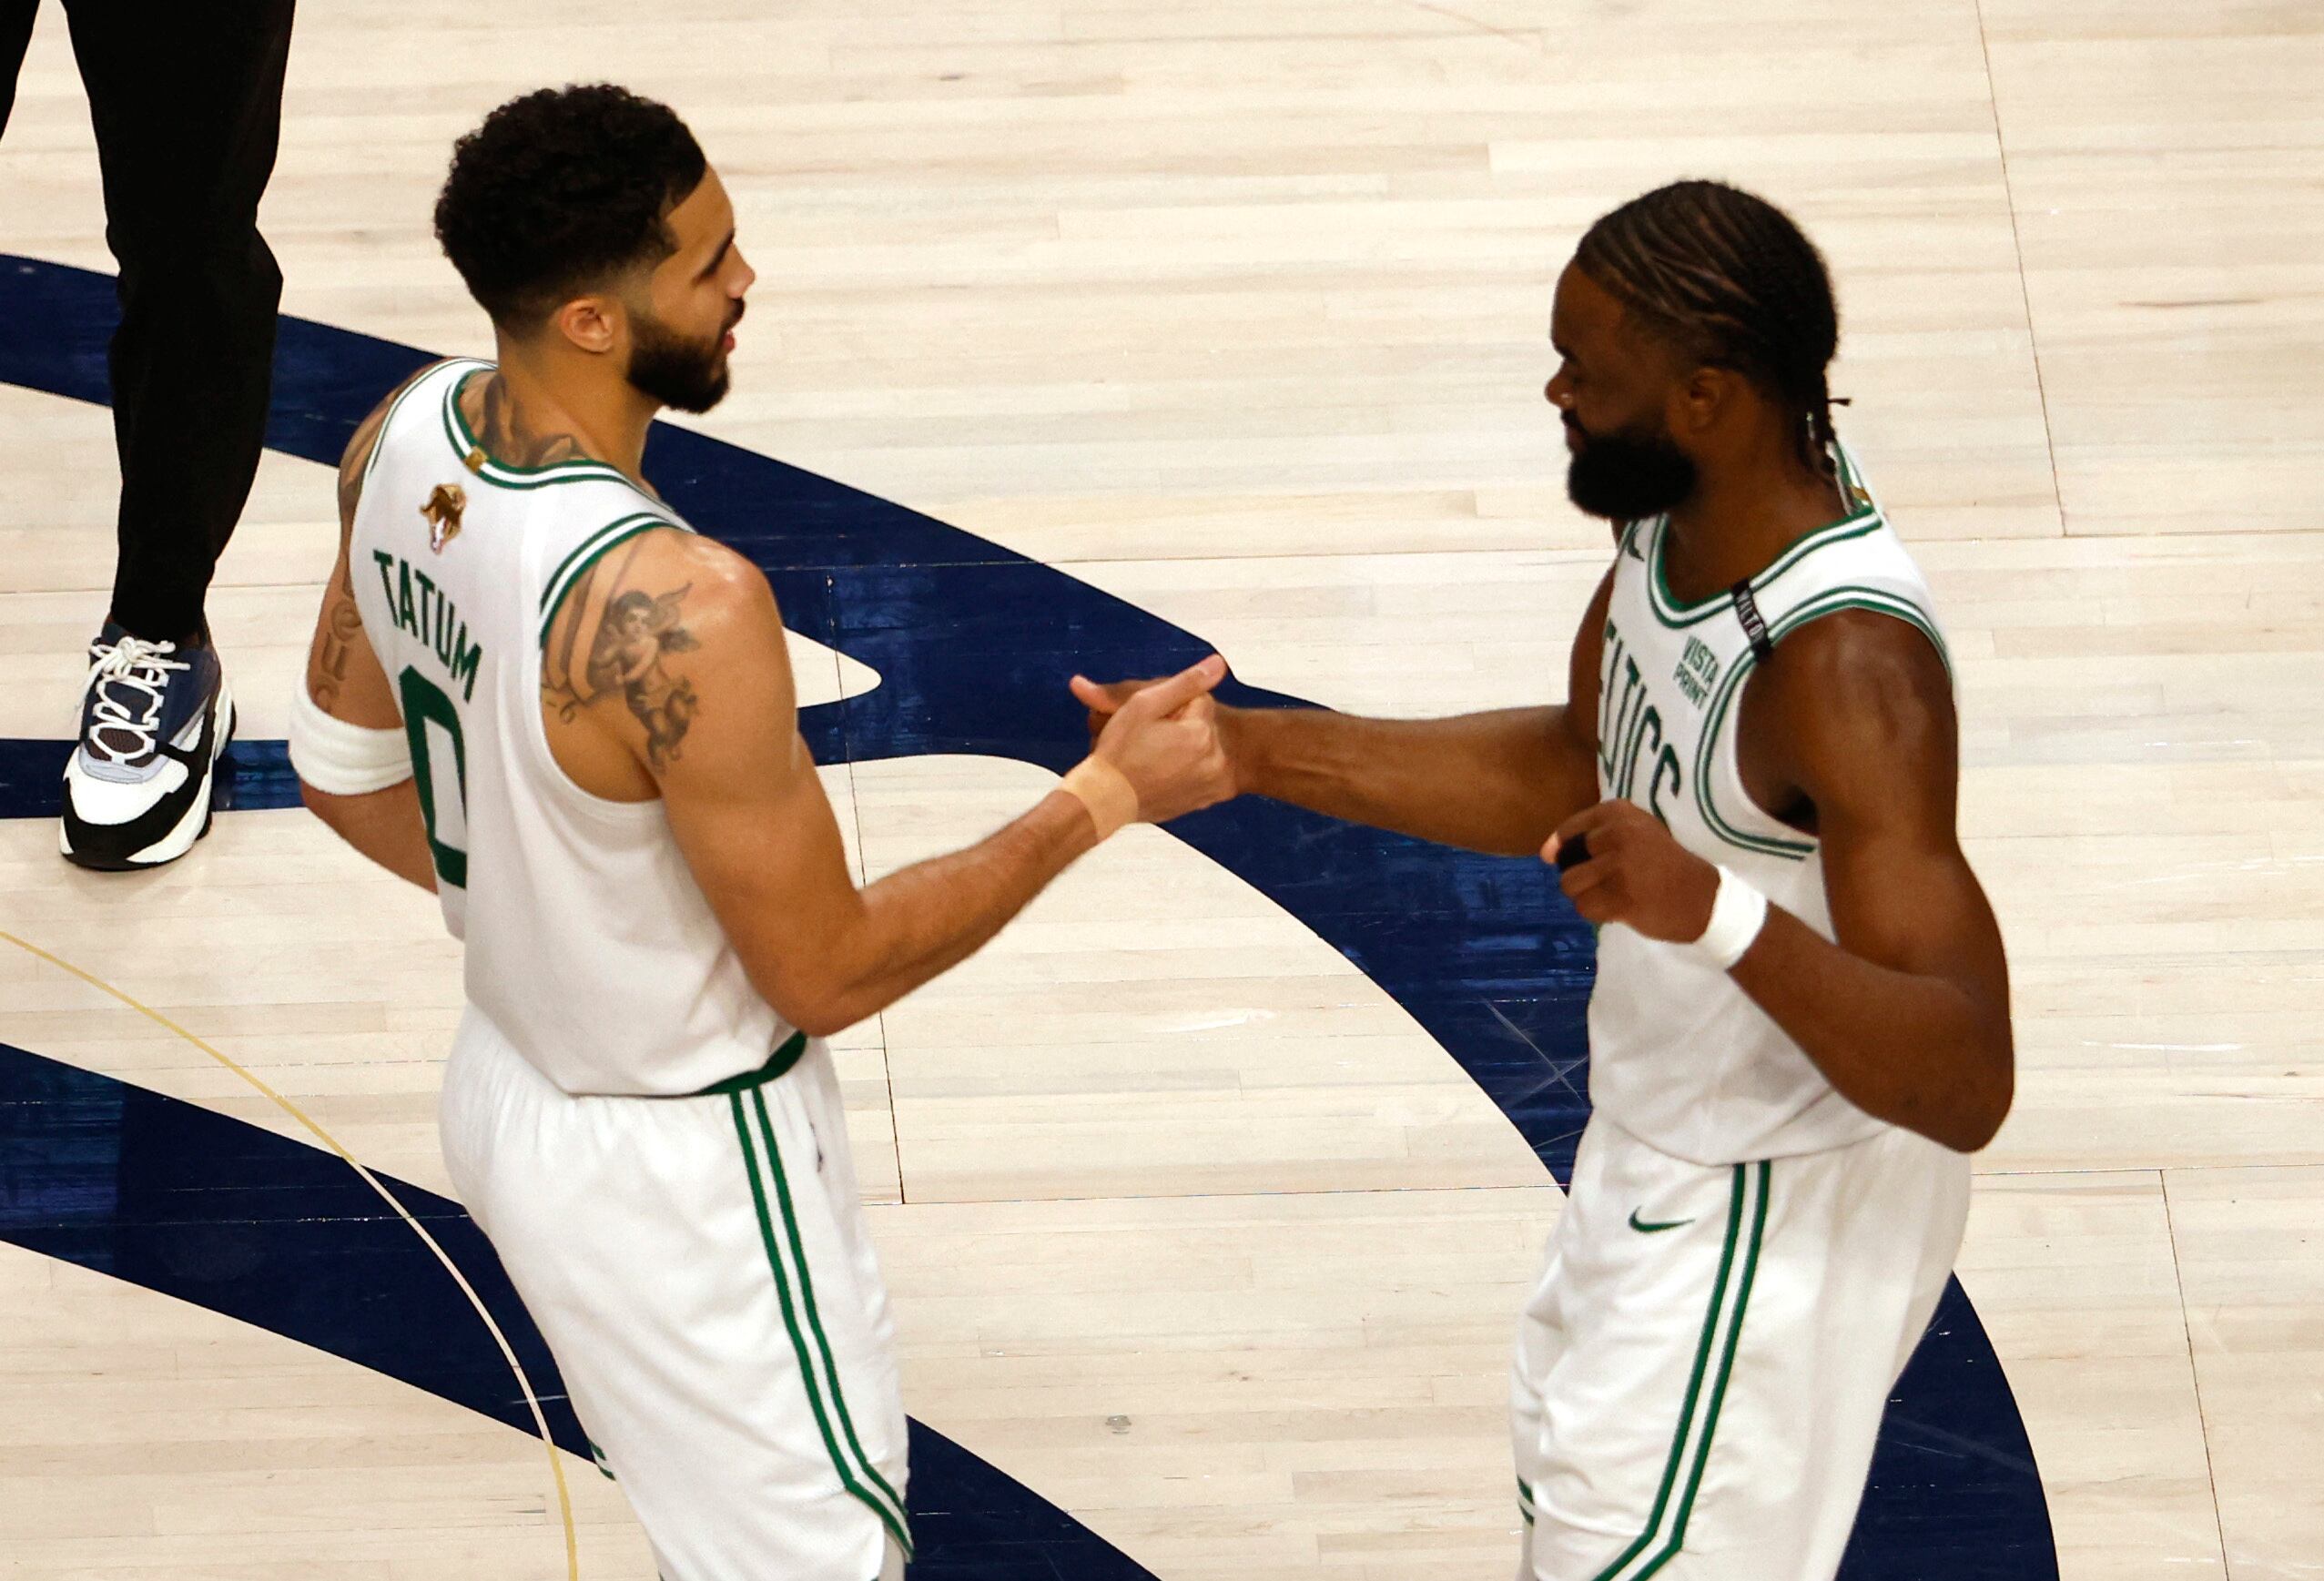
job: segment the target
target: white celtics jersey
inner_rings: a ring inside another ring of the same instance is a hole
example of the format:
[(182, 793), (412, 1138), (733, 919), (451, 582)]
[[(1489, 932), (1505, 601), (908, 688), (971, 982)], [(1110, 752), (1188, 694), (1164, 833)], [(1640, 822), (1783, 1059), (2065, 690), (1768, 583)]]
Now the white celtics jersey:
[[(1667, 518), (1630, 523), (1622, 538), (1603, 635), (1598, 722), (1600, 793), (1648, 806), (1690, 852), (1731, 869), (1827, 938), (1832, 936), (1818, 841), (1754, 806), (1740, 779), (1736, 749), (1740, 699), (1752, 670), (1792, 630), (1828, 613), (1870, 609), (1910, 623), (1944, 652), (1924, 582), (1843, 450), (1836, 451), (1841, 485), (1852, 513), (1801, 540), (1746, 585), (1688, 605), (1670, 594), (1660, 561)], [(1657, 942), (1619, 924), (1600, 932), (1597, 981), (1588, 1010), (1593, 1108), (1672, 1157), (1720, 1165), (1818, 1150), (1864, 1140), (1885, 1128), (1835, 1091), (1799, 1047), (1725, 975), (1686, 947)]]
[(456, 406), (461, 387), (492, 365), (455, 360), (423, 373), (391, 406), (366, 472), (350, 540), (350, 569), (365, 632), (400, 699), (448, 927), (465, 940), (466, 998), (533, 1066), (565, 1092), (679, 1095), (760, 1068), (792, 1032), (752, 987), (675, 845), (659, 799), (632, 804), (600, 799), (573, 784), (552, 756), (542, 718), (542, 643), (559, 602), (600, 555), (642, 532), (685, 524), (614, 467), (588, 460), (524, 470), (487, 459)]

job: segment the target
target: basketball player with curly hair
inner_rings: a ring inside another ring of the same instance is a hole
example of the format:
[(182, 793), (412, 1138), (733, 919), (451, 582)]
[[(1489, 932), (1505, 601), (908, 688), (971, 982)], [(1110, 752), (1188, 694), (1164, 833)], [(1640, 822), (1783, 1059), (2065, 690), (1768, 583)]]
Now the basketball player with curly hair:
[(887, 1295), (866, 1228), (827, 1039), (970, 956), (1069, 864), (1130, 820), (1162, 820), (1219, 799), (1227, 785), (1209, 693), (1224, 671), (1213, 656), (1132, 704), (1061, 785), (989, 839), (858, 887), (797, 718), (785, 633), (768, 581), (746, 559), (689, 530), (641, 471), (650, 420), (664, 406), (704, 412), (721, 399), (752, 273), (738, 246), (733, 206), (690, 131), (668, 107), (602, 85), (534, 93), (502, 106), (459, 144), (435, 215), (443, 248), (494, 324), (498, 359), (437, 363), (391, 395), (353, 437), (340, 471), (342, 539), (294, 706), (292, 755), (312, 809), (365, 855), (439, 894), (449, 927), (464, 939), (467, 1006), (446, 1067), (441, 1121), (449, 1173), (553, 1351), (575, 1411), (641, 1520), (666, 1581), (896, 1581), (910, 1551), (902, 1414)]

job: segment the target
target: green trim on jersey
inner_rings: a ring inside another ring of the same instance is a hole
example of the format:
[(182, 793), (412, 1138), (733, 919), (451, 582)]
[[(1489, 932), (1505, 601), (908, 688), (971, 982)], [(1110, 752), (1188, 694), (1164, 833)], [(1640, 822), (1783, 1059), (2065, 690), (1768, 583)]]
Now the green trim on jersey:
[(416, 390), (445, 367), (452, 365), (452, 359), (438, 362), (411, 379), (398, 391), (390, 405), (373, 439), (371, 450), (365, 459), (361, 481), (367, 485), (379, 461), (387, 437), (401, 407)]
[[(1667, 516), (1658, 519), (1647, 551), (1649, 603), (1658, 620), (1668, 628), (1680, 629), (1699, 623), (1732, 606), (1731, 590), (1721, 590), (1692, 603), (1681, 603), (1669, 590), (1665, 571), (1663, 546), (1669, 524)], [(1757, 594), (1814, 551), (1875, 532), (1886, 523), (1878, 509), (1870, 505), (1796, 540), (1776, 561), (1748, 580), (1751, 590)]]
[[(1723, 1247), (1664, 1473), (1644, 1529), (1593, 1581), (1646, 1581), (1679, 1554), (1711, 1451), (1719, 1416), (1734, 1363), (1765, 1229), (1771, 1178), (1770, 1162), (1732, 1165), (1730, 1211)], [(1733, 1302), (1727, 1300), (1740, 1242), (1744, 1255)], [(1747, 1241), (1742, 1235), (1747, 1197), (1755, 1195)], [(1689, 1463), (1684, 1488), (1673, 1505), (1682, 1463)], [(1713, 1371), (1713, 1350), (1718, 1353), (1710, 1394), (1705, 1398), (1701, 1386)], [(1665, 1539), (1658, 1551), (1636, 1565), (1659, 1536)], [(1700, 1404), (1702, 1408), (1700, 1438), (1694, 1434)], [(1690, 1438), (1695, 1440), (1691, 1457), (1687, 1453)]]
[[(1870, 532), (1885, 521), (1846, 451), (1836, 440), (1828, 450), (1835, 469), (1835, 481), (1845, 501), (1863, 500), (1844, 516), (1806, 534), (1748, 582), (1752, 593), (1759, 593), (1816, 549)], [(1662, 545), (1669, 521), (1668, 514), (1630, 523), (1630, 531), (1650, 530), (1652, 539), (1639, 556), (1648, 562), (1649, 603), (1660, 623), (1676, 630), (1711, 618), (1722, 603), (1731, 598), (1731, 590), (1720, 592), (1691, 603), (1680, 602), (1669, 589), (1664, 569)], [(1629, 548), (1628, 534), (1622, 547)]]
[(595, 531), (570, 552), (550, 578), (542, 595), (539, 641), (545, 645), (549, 631), (565, 598), (597, 560), (622, 542), (653, 529), (665, 527), (682, 532), (693, 531), (681, 523), (651, 512), (640, 512), (616, 520)]
[[(1695, 757), (1693, 786), (1696, 803), (1707, 826), (1721, 840), (1750, 852), (1801, 861), (1817, 850), (1819, 842), (1810, 837), (1789, 838), (1745, 832), (1727, 821), (1713, 799), (1712, 757), (1721, 730), (1746, 679), (1760, 661), (1752, 651), (1738, 654), (1710, 708)], [(1950, 676), (1954, 672), (1948, 650), (1928, 613), (1899, 593), (1852, 584), (1825, 591), (1781, 618), (1769, 631), (1771, 645), (1818, 617), (1857, 607), (1900, 619), (1920, 630), (1933, 644)]]
[[(636, 481), (608, 463), (585, 458), (533, 467), (522, 467), (501, 461), (487, 454), (460, 409), (460, 397), (469, 380), (492, 365), (479, 361), (449, 383), (443, 405), (443, 423), (446, 439), (464, 466), (482, 480), (505, 489), (528, 490), (572, 482), (595, 481), (617, 482), (637, 491)], [(481, 463), (470, 465), (469, 457), (481, 456)]]
[(586, 566), (576, 564), (586, 555), (594, 558), (592, 548), (605, 534), (639, 522), (660, 522), (675, 525), (653, 512), (635, 512), (604, 524), (583, 539), (559, 563), (547, 581), (538, 606), (545, 615), (561, 600), (563, 591), (560, 585), (569, 574), (577, 575)]
[[(836, 1363), (814, 1304), (807, 1267), (763, 1091), (754, 1088), (751, 1095), (790, 1247), (797, 1261), (799, 1292), (819, 1354), (812, 1359), (793, 1299), (792, 1283), (769, 1210), (768, 1198), (740, 1092), (727, 1094), (751, 1188), (753, 1200), (784, 1323), (792, 1343), (805, 1392), (821, 1437), (843, 1488), (873, 1513), (910, 1558), (913, 1549), (903, 1504), (862, 1451), (842, 1397)], [(823, 1395), (826, 1376), (852, 1460), (835, 1434)]]

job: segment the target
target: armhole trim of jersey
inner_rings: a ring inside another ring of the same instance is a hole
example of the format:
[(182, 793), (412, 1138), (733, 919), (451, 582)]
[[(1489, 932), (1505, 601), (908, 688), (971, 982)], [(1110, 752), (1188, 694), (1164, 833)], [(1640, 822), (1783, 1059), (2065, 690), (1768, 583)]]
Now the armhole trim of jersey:
[(362, 482), (368, 484), (388, 436), (401, 408), (413, 393), (443, 370), (465, 360), (459, 359), (445, 359), (438, 361), (408, 379), (391, 402), (377, 431), (373, 437), (370, 450), (365, 460), (361, 475)]
[[(1715, 801), (1712, 773), (1720, 739), (1746, 679), (1760, 661), (1748, 650), (1738, 658), (1711, 703), (1694, 765), (1694, 789), (1698, 808), (1710, 830), (1720, 839), (1745, 851), (1791, 860), (1804, 860), (1817, 850), (1819, 842), (1805, 836), (1784, 837), (1742, 830), (1722, 815)], [(1950, 677), (1954, 674), (1947, 647), (1928, 613), (1903, 595), (1882, 589), (1855, 585), (1832, 588), (1786, 614), (1770, 631), (1771, 644), (1780, 644), (1786, 635), (1817, 618), (1849, 609), (1861, 609), (1898, 619), (1920, 631), (1934, 647)], [(1781, 822), (1753, 803), (1750, 813), (1773, 826)]]
[(621, 518), (594, 532), (571, 552), (550, 576), (540, 602), (541, 615), (536, 642), (545, 648), (548, 633), (565, 599), (592, 566), (609, 551), (636, 535), (662, 527), (687, 532), (690, 529), (662, 515), (642, 512)]

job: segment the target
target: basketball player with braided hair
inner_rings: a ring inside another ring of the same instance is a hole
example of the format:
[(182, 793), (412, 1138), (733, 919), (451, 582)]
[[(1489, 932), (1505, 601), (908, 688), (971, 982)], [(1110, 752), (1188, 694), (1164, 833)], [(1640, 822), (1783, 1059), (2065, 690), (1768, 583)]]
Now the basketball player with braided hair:
[[(1614, 524), (1615, 553), (1574, 641), (1566, 704), (1425, 721), (1367, 721), (1321, 711), (1220, 711), (1235, 788), (1477, 851), (1543, 854), (1600, 942), (1589, 1015), (1591, 1114), (1540, 1282), (1520, 1322), (1512, 1402), (1527, 1581), (1830, 1581), (1849, 1539), (1888, 1393), (1930, 1320), (1963, 1236), (1972, 1153), (1992, 1139), (2011, 1104), (2014, 1059), (2005, 959), (1995, 919), (1955, 836), (1958, 737), (1952, 673), (1924, 583), (1832, 427), (1827, 374), (1839, 321), (1817, 249), (1781, 209), (1730, 185), (1688, 180), (1645, 194), (1593, 224), (1557, 286), (1551, 336), (1560, 362), (1545, 392), (1565, 424), (1573, 502)], [(1074, 684), (1099, 724), (1142, 684)]]

